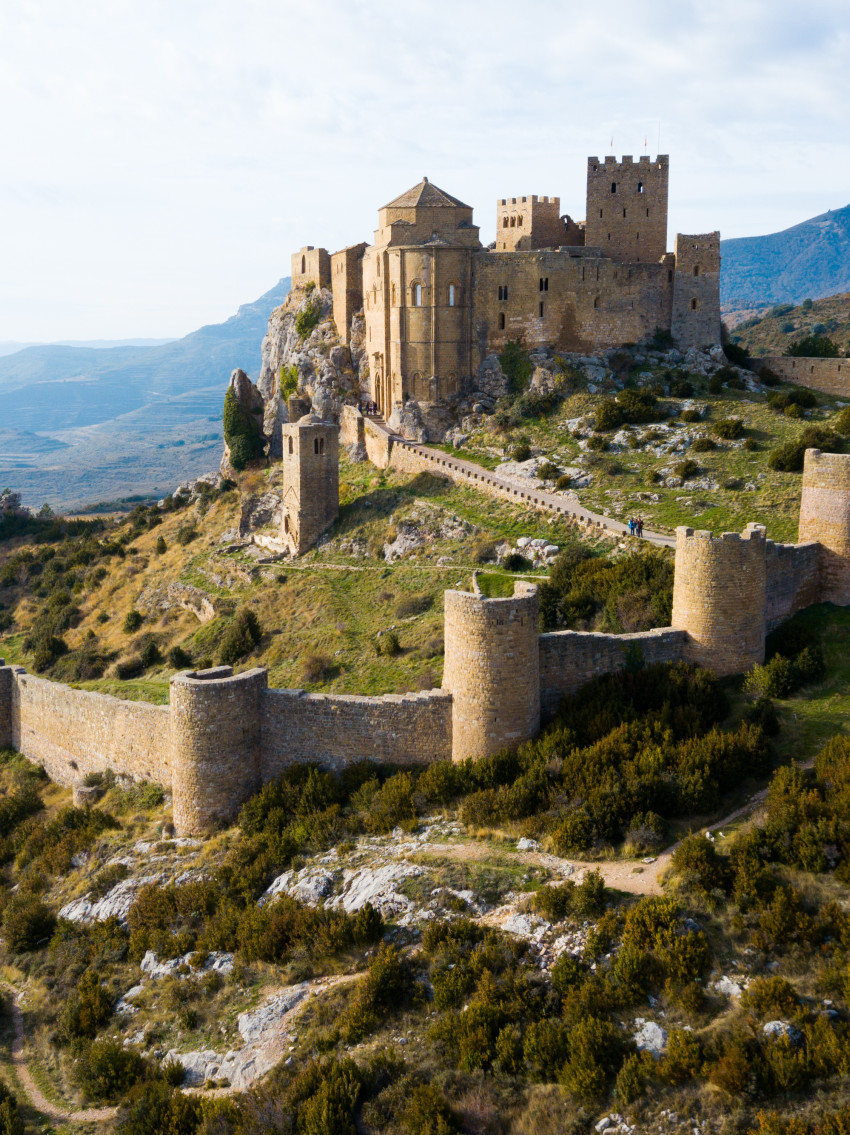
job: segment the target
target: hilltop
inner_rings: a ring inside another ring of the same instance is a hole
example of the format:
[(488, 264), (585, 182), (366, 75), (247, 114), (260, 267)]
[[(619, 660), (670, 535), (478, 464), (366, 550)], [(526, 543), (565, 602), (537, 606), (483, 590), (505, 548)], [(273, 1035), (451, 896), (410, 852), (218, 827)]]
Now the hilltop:
[(781, 303), (799, 304), (806, 298), (816, 299), (850, 290), (850, 204), (802, 222), (778, 233), (722, 240), (721, 302), (724, 314), (745, 309), (750, 310)]
[(807, 300), (796, 306), (790, 304), (779, 304), (762, 314), (752, 316), (737, 325), (731, 336), (733, 342), (745, 348), (750, 356), (785, 355), (793, 344), (803, 338), (814, 335), (821, 335), (829, 337), (841, 351), (850, 352), (850, 291), (816, 300)]

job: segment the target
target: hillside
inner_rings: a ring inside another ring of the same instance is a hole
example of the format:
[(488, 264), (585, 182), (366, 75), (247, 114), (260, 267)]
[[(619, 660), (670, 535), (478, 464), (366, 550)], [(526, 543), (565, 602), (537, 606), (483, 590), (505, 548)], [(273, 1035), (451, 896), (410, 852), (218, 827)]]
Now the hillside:
[[(231, 370), (238, 366), (260, 373), (261, 345), (271, 311), (282, 303), (289, 289), (288, 277), (255, 301), (241, 306), (236, 314), (223, 323), (205, 326), (181, 339), (154, 347), (85, 348), (55, 345), (31, 347), (0, 359), (0, 402), (3, 432), (0, 442), (0, 482), (14, 484), (31, 506), (46, 500), (55, 507), (67, 507), (134, 494), (162, 495), (178, 481), (216, 467), (220, 453), (220, 422), (223, 393)], [(45, 460), (44, 439), (55, 444), (54, 455)]]
[(850, 352), (850, 291), (794, 306), (780, 303), (765, 313), (745, 320), (737, 325), (731, 335), (732, 341), (744, 347), (751, 356), (772, 355), (785, 355), (796, 341), (812, 335), (824, 335), (830, 338), (840, 350)]
[[(561, 716), (516, 754), (400, 770), (363, 761), (340, 776), (296, 764), (247, 802), (236, 822), (206, 838), (175, 838), (170, 794), (105, 773), (87, 777), (85, 807), (17, 753), (0, 752), (0, 966), (0, 1119), (21, 1116), (23, 1135), (46, 1127), (121, 1135), (257, 1135), (270, 1131), (325, 1135), (577, 1135), (596, 1129), (616, 1135), (837, 1135), (848, 1128), (846, 1070), (850, 1061), (847, 886), (850, 855), (847, 611), (824, 605), (799, 615), (779, 645), (788, 655), (727, 682), (685, 666), (642, 667), (594, 682), (563, 703)], [(114, 522), (37, 522), (0, 542), (0, 654), (94, 689), (163, 701), (174, 668), (231, 658), (240, 669), (266, 663), (273, 685), (372, 692), (430, 687), (442, 678), (442, 588), (469, 587), (473, 568), (494, 591), (521, 575), (545, 583), (551, 566), (517, 539), (536, 536), (559, 545), (564, 617), (573, 625), (622, 630), (657, 618), (670, 593), (669, 555), (582, 544), (560, 521), (430, 478), (343, 461), (341, 513), (326, 543), (297, 561), (275, 560), (240, 541), (240, 529), (273, 529), (279, 465)], [(535, 467), (570, 453), (587, 463), (575, 492), (605, 495), (615, 484), (626, 507), (659, 506), (659, 517), (695, 513), (698, 500), (655, 472), (711, 431), (724, 443), (699, 457), (730, 473), (747, 461), (754, 488), (709, 487), (715, 528), (746, 514), (792, 536), (800, 476), (771, 471), (766, 449), (807, 426), (768, 407), (763, 389), (709, 383), (697, 370), (664, 377), (636, 367), (628, 393), (685, 381), (648, 408), (665, 414), (652, 428), (598, 431), (608, 448), (581, 449), (584, 415), (605, 415), (611, 393), (590, 392), (573, 371), (562, 400), (497, 432), (473, 431), (467, 449), (493, 464), (523, 445), (536, 449)], [(754, 450), (721, 439), (730, 418), (744, 419)], [(14, 1029), (26, 1041), (14, 1067), (9, 1048)], [(659, 496), (655, 503), (633, 493), (640, 482)], [(682, 417), (699, 405), (701, 426)]]
[(806, 298), (816, 299), (850, 290), (850, 205), (810, 219), (777, 233), (722, 241), (721, 301), (724, 313), (782, 303), (800, 304)]

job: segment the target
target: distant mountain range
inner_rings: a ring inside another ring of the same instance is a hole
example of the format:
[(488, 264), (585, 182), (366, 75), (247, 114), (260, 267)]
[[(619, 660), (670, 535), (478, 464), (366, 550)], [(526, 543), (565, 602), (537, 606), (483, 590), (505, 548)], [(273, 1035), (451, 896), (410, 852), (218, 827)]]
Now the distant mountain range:
[(243, 305), (224, 323), (205, 326), (183, 338), (152, 346), (121, 346), (106, 348), (54, 345), (32, 346), (0, 358), (0, 487), (8, 485), (21, 492), (27, 504), (49, 503), (62, 507), (142, 493), (167, 493), (180, 481), (216, 467), (221, 453), (221, 409), (227, 381), (234, 367), (241, 367), (257, 378), (261, 363), (261, 345), (270, 313), (284, 301), (291, 283), (288, 277), (254, 302)]
[(137, 338), (133, 339), (107, 340), (67, 340), (48, 343), (32, 342), (0, 341), (0, 357), (14, 353), (35, 346), (63, 346), (104, 349), (124, 346), (145, 347), (160, 346), (174, 341), (173, 338), (160, 339), (150, 338)]
[(722, 269), (721, 276), (721, 301), (725, 311), (748, 309), (756, 310), (780, 303), (798, 304), (807, 298), (816, 299), (850, 291), (850, 205), (813, 218), (780, 232), (762, 236), (721, 240)]

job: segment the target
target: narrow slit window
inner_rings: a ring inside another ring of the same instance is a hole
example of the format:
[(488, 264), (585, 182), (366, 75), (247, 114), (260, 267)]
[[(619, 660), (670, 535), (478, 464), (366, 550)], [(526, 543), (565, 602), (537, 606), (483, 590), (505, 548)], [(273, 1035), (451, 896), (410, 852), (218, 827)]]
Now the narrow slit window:
[(500, 330), (505, 330), (505, 313), (500, 313), (498, 319), (498, 325)]
[(539, 314), (540, 318), (543, 318), (544, 314), (544, 303), (540, 301), (539, 308)]

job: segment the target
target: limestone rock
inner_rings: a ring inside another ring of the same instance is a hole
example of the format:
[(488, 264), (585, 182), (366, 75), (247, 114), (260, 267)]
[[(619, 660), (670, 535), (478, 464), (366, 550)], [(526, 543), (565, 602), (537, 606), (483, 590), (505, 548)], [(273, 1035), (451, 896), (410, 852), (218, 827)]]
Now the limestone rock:
[(244, 537), (259, 529), (270, 527), (280, 529), (282, 521), (282, 501), (280, 495), (270, 491), (243, 500), (240, 517), (239, 528), (239, 536)]
[(59, 917), (72, 922), (90, 923), (116, 917), (124, 923), (128, 912), (138, 893), (144, 886), (161, 883), (167, 881), (167, 876), (158, 874), (125, 879), (116, 884), (105, 896), (97, 900), (92, 899), (90, 895), (72, 901), (60, 909)]
[[(248, 417), (252, 419), (260, 432), (263, 432), (264, 404), (262, 396), (258, 388), (244, 371), (238, 368), (232, 372), (228, 387), (233, 390), (240, 408)], [(235, 475), (229, 461), (230, 453), (229, 447), (226, 440), (220, 470), (222, 477), (231, 477)]]
[[(178, 958), (159, 961), (154, 952), (149, 950), (145, 954), (140, 964), (141, 971), (153, 979), (171, 976), (188, 976), (180, 973), (181, 967), (189, 967), (192, 954), (188, 953)], [(224, 952), (212, 952), (208, 956), (203, 966), (193, 972), (216, 972), (226, 975), (232, 971), (234, 962), (234, 954)]]
[(766, 1022), (762, 1029), (763, 1035), (770, 1038), (778, 1040), (786, 1040), (792, 1045), (796, 1047), (802, 1042), (803, 1036), (799, 1029), (789, 1023), (779, 1020)]
[(636, 1018), (634, 1022), (635, 1030), (633, 1034), (634, 1041), (639, 1052), (647, 1051), (656, 1059), (660, 1058), (667, 1044), (667, 1031), (656, 1022), (642, 1018)]

